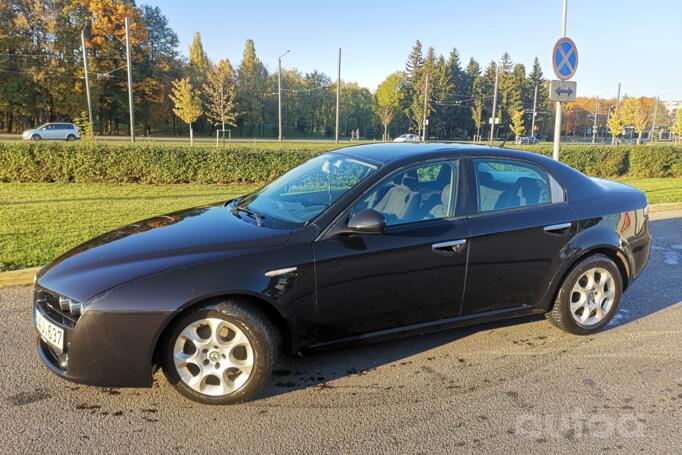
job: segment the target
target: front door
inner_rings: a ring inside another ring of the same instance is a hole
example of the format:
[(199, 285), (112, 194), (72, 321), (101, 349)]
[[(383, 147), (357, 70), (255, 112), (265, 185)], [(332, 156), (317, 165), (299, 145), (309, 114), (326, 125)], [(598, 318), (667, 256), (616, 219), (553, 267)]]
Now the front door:
[(476, 208), (469, 220), (471, 231), (469, 259), (463, 314), (468, 314), (534, 305), (543, 297), (564, 248), (575, 231), (575, 214), (565, 202), (563, 189), (547, 172), (533, 163), (506, 159), (471, 159), (474, 188), (470, 205)]
[(385, 216), (387, 225), (384, 233), (343, 235), (319, 240), (313, 244), (316, 274), (317, 320), (321, 339), (334, 339), (458, 316), (464, 287), (467, 251), (468, 223), (464, 216), (458, 217), (460, 166), (457, 160), (426, 163), (398, 171), (384, 179), (362, 196), (349, 212), (348, 216), (370, 207)]

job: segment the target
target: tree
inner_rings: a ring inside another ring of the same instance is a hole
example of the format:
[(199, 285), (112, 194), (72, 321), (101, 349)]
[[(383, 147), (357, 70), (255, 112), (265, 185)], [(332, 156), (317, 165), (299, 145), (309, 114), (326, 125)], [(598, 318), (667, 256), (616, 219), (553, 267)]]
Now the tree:
[(677, 135), (678, 139), (682, 134), (682, 109), (678, 108), (676, 112), (675, 119), (671, 129), (672, 132)]
[(200, 96), (193, 88), (188, 77), (179, 80), (173, 81), (173, 86), (170, 98), (174, 104), (173, 112), (184, 122), (188, 124), (190, 135), (190, 145), (193, 145), (193, 135), (192, 124), (203, 114)]
[(476, 140), (480, 140), (480, 130), (482, 125), (483, 115), (484, 99), (482, 89), (482, 82), (480, 76), (476, 76), (472, 85), (472, 97), (473, 97), (471, 111), (473, 123), (476, 129)]
[(144, 131), (149, 132), (154, 128), (161, 127), (172, 121), (173, 125), (173, 133), (175, 133), (176, 118), (172, 111), (172, 103), (169, 97), (172, 86), (171, 81), (182, 76), (182, 67), (178, 54), (178, 37), (170, 27), (167, 19), (162, 13), (159, 7), (154, 7), (142, 5), (142, 18), (147, 30), (146, 40), (141, 43), (140, 51), (142, 63), (135, 62), (133, 69), (133, 79), (141, 82), (135, 83), (135, 95), (141, 99), (135, 101), (135, 106), (140, 113), (138, 117), (143, 124)]
[(511, 116), (511, 122), (510, 127), (511, 131), (515, 134), (515, 138), (518, 143), (519, 138), (523, 135), (525, 131), (524, 120), (524, 110), (516, 110)]
[(625, 123), (621, 112), (615, 112), (611, 114), (611, 115), (607, 123), (607, 126), (612, 135), (615, 143), (615, 138), (622, 133), (625, 126)]
[(192, 43), (189, 47), (189, 76), (191, 84), (196, 87), (202, 87), (206, 82), (208, 73), (213, 66), (204, 50), (201, 40), (201, 36), (199, 32), (195, 32)]
[(207, 75), (207, 82), (203, 87), (204, 92), (207, 102), (206, 109), (207, 107), (206, 116), (213, 125), (221, 125), (223, 131), (226, 124), (236, 127), (236, 107), (235, 103), (236, 89), (236, 75), (228, 59), (224, 59), (219, 61), (217, 65), (210, 69)]
[(527, 107), (532, 109), (533, 105), (532, 104), (536, 86), (537, 88), (537, 99), (536, 108), (537, 112), (535, 126), (537, 131), (532, 131), (529, 133), (533, 136), (538, 136), (542, 125), (548, 117), (548, 113), (549, 111), (547, 82), (544, 77), (539, 60), (536, 56), (533, 62), (532, 68), (528, 76), (528, 97), (529, 103)]
[(420, 70), (423, 64), (422, 49), (422, 44), (418, 39), (409, 55), (405, 68), (404, 76), (406, 82), (413, 84), (415, 83), (418, 76)]
[(264, 105), (263, 99), (267, 85), (268, 74), (264, 66), (257, 56), (253, 40), (248, 39), (245, 44), (245, 48), (238, 72), (237, 102), (242, 112), (241, 119), (245, 128), (248, 128), (248, 134), (252, 135), (255, 129), (261, 127), (264, 117), (264, 113), (263, 109)]
[(641, 143), (641, 137), (643, 132), (649, 125), (651, 115), (651, 110), (645, 98), (624, 97), (621, 107), (621, 115), (626, 126), (632, 126), (637, 136), (637, 144)]
[(401, 94), (400, 89), (403, 79), (403, 73), (398, 70), (385, 79), (378, 87), (375, 96), (376, 110), (381, 122), (383, 129), (383, 133), (382, 140), (385, 141), (389, 140), (388, 128), (400, 107)]

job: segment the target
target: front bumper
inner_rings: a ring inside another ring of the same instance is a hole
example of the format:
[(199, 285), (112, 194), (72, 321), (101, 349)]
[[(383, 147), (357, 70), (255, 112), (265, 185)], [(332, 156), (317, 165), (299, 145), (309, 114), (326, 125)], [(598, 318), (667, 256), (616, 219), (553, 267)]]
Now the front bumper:
[(34, 299), (34, 311), (40, 311), (43, 317), (64, 330), (64, 348), (62, 353), (51, 347), (38, 336), (37, 351), (41, 360), (52, 372), (65, 379), (77, 383), (105, 387), (150, 387), (152, 382), (154, 348), (168, 316), (164, 313), (127, 313), (123, 314), (89, 310), (81, 316), (75, 324), (70, 324), (46, 310), (44, 303)]

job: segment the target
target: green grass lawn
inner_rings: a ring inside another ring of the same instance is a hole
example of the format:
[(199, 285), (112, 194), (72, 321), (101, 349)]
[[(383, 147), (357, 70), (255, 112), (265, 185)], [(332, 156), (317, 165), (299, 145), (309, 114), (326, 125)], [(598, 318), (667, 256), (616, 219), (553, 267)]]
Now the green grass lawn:
[(253, 190), (255, 186), (237, 185), (150, 185), (128, 184), (66, 184), (48, 183), (30, 184), (0, 183), (0, 270), (4, 271), (45, 264), (63, 252), (97, 235), (141, 219), (186, 208), (223, 200)]
[[(253, 185), (197, 185), (79, 184), (39, 183), (35, 184), (0, 183), (0, 271), (43, 265), (67, 250), (95, 236), (132, 222), (156, 215), (227, 199), (254, 189)], [(682, 178), (653, 178), (649, 179), (619, 179), (644, 191), (652, 204), (682, 201)]]
[(682, 178), (618, 178), (617, 180), (621, 181), (637, 188), (645, 193), (650, 204), (654, 204), (678, 202), (682, 202)]

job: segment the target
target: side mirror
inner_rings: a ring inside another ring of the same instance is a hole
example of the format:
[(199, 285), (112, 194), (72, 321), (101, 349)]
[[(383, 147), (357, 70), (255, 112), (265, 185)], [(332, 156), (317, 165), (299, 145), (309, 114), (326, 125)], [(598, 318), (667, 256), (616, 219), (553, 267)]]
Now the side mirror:
[(383, 232), (386, 224), (385, 219), (382, 214), (372, 209), (365, 209), (354, 215), (348, 222), (348, 230), (352, 232), (374, 234), (379, 234)]

